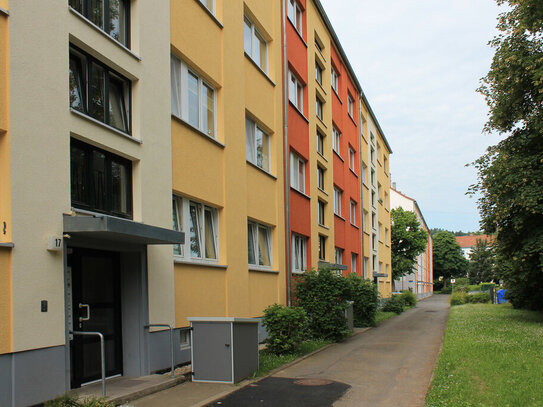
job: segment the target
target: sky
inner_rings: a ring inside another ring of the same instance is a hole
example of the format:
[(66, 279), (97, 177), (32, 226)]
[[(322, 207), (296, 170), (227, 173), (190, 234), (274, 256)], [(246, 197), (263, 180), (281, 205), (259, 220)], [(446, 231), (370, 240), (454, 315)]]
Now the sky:
[(497, 32), (495, 27), (500, 9), (493, 0), (321, 0), (335, 31), (393, 151), (390, 160), (391, 176), (399, 191), (416, 200), (429, 227), (451, 230), (479, 231), (479, 217), (476, 200), (465, 195), (469, 186), (477, 181), (476, 169), (464, 166), (472, 162), (484, 153), (487, 147), (499, 141), (498, 135), (483, 134), (482, 130), (487, 118), (488, 109), (483, 96), (476, 92), (482, 78), (489, 70), (494, 50), (487, 44)]

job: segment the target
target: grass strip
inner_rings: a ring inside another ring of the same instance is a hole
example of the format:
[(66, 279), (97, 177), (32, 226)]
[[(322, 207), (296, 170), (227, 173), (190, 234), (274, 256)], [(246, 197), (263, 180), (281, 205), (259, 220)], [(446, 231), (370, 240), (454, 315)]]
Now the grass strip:
[(543, 405), (543, 387), (540, 380), (543, 375), (543, 313), (514, 309), (509, 305), (473, 304), (452, 307), (448, 322), (442, 350), (431, 388), (426, 399), (426, 406), (469, 407), (489, 406), (494, 407), (526, 407)]
[(378, 325), (383, 322), (399, 314), (397, 314), (393, 312), (389, 312), (377, 311), (376, 316), (376, 325)]

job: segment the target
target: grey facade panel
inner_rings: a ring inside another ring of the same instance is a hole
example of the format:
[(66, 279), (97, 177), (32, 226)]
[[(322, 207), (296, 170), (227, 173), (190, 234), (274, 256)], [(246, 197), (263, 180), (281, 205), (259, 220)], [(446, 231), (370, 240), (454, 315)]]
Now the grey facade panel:
[(234, 366), (234, 382), (238, 382), (247, 377), (257, 370), (259, 362), (258, 345), (258, 324), (254, 323), (233, 323), (233, 344)]
[(4, 354), (0, 356), (0, 406), (11, 406), (12, 398), (12, 360), (13, 354)]
[[(149, 343), (150, 373), (170, 369), (171, 364), (170, 345), (170, 335), (169, 330), (160, 331), (149, 333)], [(185, 364), (190, 362), (190, 347), (181, 348), (180, 337), (180, 332), (183, 329), (173, 329), (174, 351), (174, 361), (175, 365)]]

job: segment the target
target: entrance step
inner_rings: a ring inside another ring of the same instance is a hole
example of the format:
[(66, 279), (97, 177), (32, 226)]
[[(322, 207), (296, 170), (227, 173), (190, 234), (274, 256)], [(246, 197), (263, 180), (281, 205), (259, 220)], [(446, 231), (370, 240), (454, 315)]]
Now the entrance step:
[[(188, 380), (185, 367), (180, 369), (176, 369), (174, 378), (168, 373), (137, 377), (125, 377), (121, 376), (112, 378), (106, 380), (106, 396), (107, 400), (117, 405), (129, 403), (129, 402), (148, 395), (173, 387)], [(85, 385), (80, 388), (72, 390), (72, 394), (80, 398), (94, 397), (98, 398), (102, 398), (102, 383), (99, 381), (91, 384)]]

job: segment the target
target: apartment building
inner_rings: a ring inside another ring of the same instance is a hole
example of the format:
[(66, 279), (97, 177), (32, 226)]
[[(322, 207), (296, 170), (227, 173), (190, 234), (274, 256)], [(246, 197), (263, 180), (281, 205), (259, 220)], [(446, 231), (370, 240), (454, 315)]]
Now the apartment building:
[[(189, 317), (259, 317), (270, 303), (289, 303), (292, 275), (327, 264), (344, 273), (354, 272), (377, 280), (382, 298), (390, 296), (390, 243), (371, 239), (382, 228), (385, 237), (390, 224), (388, 209), (388, 158), (391, 150), (319, 0), (178, 0), (169, 2), (114, 0), (95, 2), (85, 0), (17, 1), (0, 0), (0, 406), (26, 406), (42, 402), (100, 377), (100, 351), (98, 331), (105, 336), (107, 376), (137, 377), (170, 367), (168, 331), (154, 325), (170, 325), (174, 330), (175, 364), (190, 360)], [(367, 219), (374, 214), (381, 228), (371, 227)]]
[(422, 229), (426, 231), (428, 238), (426, 248), (417, 258), (416, 263), (413, 267), (413, 272), (394, 281), (394, 287), (395, 291), (411, 290), (419, 298), (423, 298), (432, 295), (433, 291), (433, 268), (432, 251), (433, 247), (431, 234), (419, 206), (416, 200), (402, 193), (393, 187), (390, 190), (390, 204), (393, 209), (400, 208), (415, 213)]

